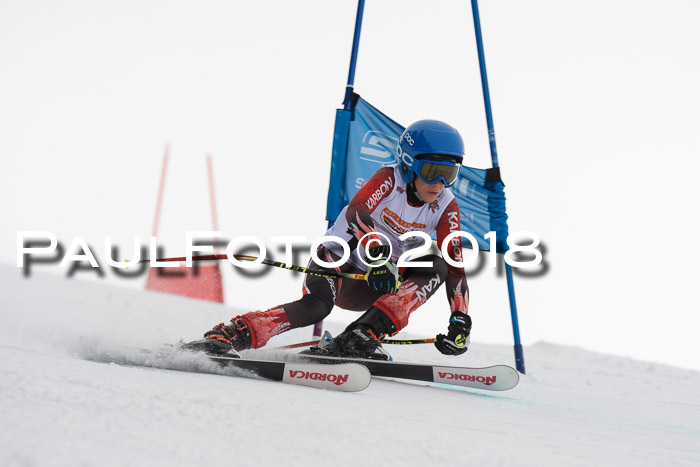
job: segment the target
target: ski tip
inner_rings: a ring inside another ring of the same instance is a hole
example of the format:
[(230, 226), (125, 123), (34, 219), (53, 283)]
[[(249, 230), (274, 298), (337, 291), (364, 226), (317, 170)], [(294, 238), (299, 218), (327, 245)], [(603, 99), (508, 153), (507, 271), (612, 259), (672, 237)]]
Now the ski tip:
[(502, 391), (512, 389), (519, 383), (519, 373), (512, 367), (505, 365), (490, 366), (492, 367), (477, 368), (443, 367), (435, 366), (433, 369), (433, 377), (434, 382), (467, 387), (492, 391)]
[(346, 363), (330, 365), (326, 364), (300, 363), (286, 363), (283, 382), (325, 389), (347, 392), (357, 392), (366, 389), (369, 385), (371, 381), (371, 375), (369, 369), (363, 365), (355, 363)]

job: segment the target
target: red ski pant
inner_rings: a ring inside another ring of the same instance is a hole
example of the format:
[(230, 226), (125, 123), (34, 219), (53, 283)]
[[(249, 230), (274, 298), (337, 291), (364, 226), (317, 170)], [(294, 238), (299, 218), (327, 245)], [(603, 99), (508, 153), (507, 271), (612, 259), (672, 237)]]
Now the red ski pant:
[[(316, 323), (328, 316), (334, 306), (353, 311), (366, 311), (372, 304), (382, 310), (395, 323), (398, 332), (407, 325), (410, 314), (422, 305), (428, 298), (432, 296), (447, 277), (448, 265), (441, 257), (434, 255), (421, 257), (420, 261), (432, 262), (432, 267), (418, 267), (406, 268), (402, 272), (403, 281), (396, 294), (386, 294), (372, 289), (365, 281), (343, 278), (335, 278), (307, 275), (303, 285), (303, 295), (300, 299), (267, 310), (248, 313), (241, 317), (249, 324), (252, 338), (252, 349), (264, 346), (271, 337), (291, 329), (308, 326)], [(330, 269), (318, 265), (311, 260), (308, 267), (320, 270), (351, 273), (365, 273), (346, 262), (341, 268)], [(339, 259), (321, 245), (317, 253), (318, 257), (328, 262)]]

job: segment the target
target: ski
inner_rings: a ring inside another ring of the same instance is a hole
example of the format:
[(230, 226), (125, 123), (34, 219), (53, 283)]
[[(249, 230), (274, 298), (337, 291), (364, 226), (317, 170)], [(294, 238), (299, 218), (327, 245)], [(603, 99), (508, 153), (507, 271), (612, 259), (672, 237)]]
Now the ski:
[(361, 364), (368, 368), (372, 376), (422, 381), (494, 391), (502, 391), (514, 388), (519, 383), (519, 373), (512, 367), (505, 365), (500, 365), (478, 368), (411, 363), (367, 359), (295, 354), (291, 360), (305, 362), (314, 361), (326, 364), (343, 364), (350, 363)]
[(371, 374), (363, 364), (349, 362), (339, 365), (325, 364), (321, 362), (297, 362), (241, 358), (237, 355), (216, 355), (203, 352), (184, 352), (172, 345), (167, 345), (161, 350), (139, 349), (135, 352), (116, 353), (88, 352), (82, 355), (84, 359), (102, 363), (110, 363), (129, 366), (238, 377), (261, 378), (274, 381), (305, 386), (345, 392), (357, 392), (366, 389), (371, 381)]
[(368, 369), (361, 364), (353, 362), (344, 362), (338, 365), (319, 362), (294, 362), (237, 358), (222, 356), (207, 355), (207, 358), (223, 367), (230, 367), (244, 370), (262, 378), (287, 383), (324, 389), (335, 390), (346, 392), (357, 392), (366, 389), (371, 381), (371, 375)]

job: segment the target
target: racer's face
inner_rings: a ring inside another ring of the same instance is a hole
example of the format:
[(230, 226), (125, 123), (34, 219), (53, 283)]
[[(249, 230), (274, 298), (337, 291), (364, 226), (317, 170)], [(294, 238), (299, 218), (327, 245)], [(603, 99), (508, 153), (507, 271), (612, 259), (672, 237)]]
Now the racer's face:
[(431, 203), (435, 201), (442, 192), (445, 187), (444, 183), (440, 180), (432, 184), (428, 184), (419, 177), (415, 177), (415, 184), (416, 190), (419, 196), (423, 201), (427, 203)]

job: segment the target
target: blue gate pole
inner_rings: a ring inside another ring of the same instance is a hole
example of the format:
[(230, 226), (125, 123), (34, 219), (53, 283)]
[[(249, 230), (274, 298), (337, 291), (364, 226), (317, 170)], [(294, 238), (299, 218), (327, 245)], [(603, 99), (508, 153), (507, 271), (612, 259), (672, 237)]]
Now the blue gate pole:
[[(485, 60), (479, 13), (477, 0), (471, 0), (472, 8), (482, 85), (490, 147), (492, 166), (495, 168), (499, 167), (498, 160), (494, 127), (487, 76)], [(516, 369), (525, 375), (524, 358), (520, 337), (512, 270), (511, 266), (505, 263), (505, 268), (509, 297), (514, 338), (514, 348)]]
[(343, 104), (344, 106), (344, 110), (351, 110), (352, 105), (351, 101), (354, 85), (354, 81), (359, 45), (365, 0), (358, 0), (358, 4), (354, 34), (352, 48), (347, 85)]
[[(352, 111), (352, 97), (354, 86), (354, 81), (359, 45), (363, 15), (365, 0), (358, 0), (358, 4), (351, 55), (348, 78), (343, 104), (344, 110), (347, 111)], [(323, 324), (323, 320), (314, 325), (313, 332), (313, 338), (319, 338), (322, 336)], [(328, 227), (330, 228), (334, 222), (329, 220)], [(336, 116), (336, 125), (338, 125), (338, 121)], [(337, 132), (338, 128), (336, 127), (335, 131)], [(350, 124), (348, 120), (346, 124)]]

